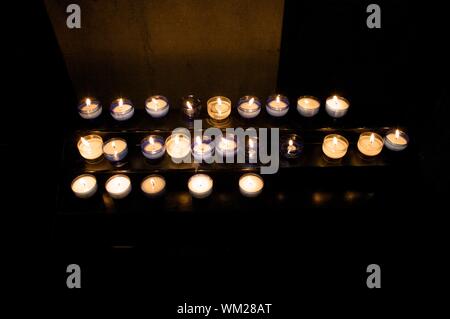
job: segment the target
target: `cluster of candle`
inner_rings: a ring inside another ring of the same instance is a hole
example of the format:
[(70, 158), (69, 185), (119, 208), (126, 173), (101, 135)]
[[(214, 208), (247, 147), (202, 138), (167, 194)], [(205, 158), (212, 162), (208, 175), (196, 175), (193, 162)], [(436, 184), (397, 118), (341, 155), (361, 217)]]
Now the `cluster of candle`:
[[(223, 96), (217, 96), (210, 98), (207, 102), (207, 111), (209, 116), (213, 119), (219, 121), (225, 120), (230, 116), (232, 109), (232, 105), (231, 100)], [(247, 95), (238, 100), (237, 110), (241, 117), (248, 119), (253, 118), (259, 115), (261, 111), (261, 101), (255, 96)], [(170, 107), (168, 99), (161, 95), (154, 95), (145, 100), (145, 109), (150, 116), (154, 118), (160, 118), (167, 115)], [(268, 97), (265, 107), (268, 114), (275, 117), (283, 117), (289, 112), (289, 100), (286, 96), (279, 94), (275, 94)], [(111, 103), (110, 111), (111, 116), (118, 121), (124, 121), (130, 119), (134, 113), (134, 106), (130, 100), (123, 98), (118, 98)], [(335, 118), (343, 117), (348, 111), (350, 104), (347, 99), (340, 96), (334, 95), (326, 99), (326, 112), (331, 116)], [(96, 119), (102, 112), (102, 106), (95, 98), (85, 98), (79, 103), (78, 108), (79, 115), (85, 119)], [(315, 115), (319, 112), (320, 102), (316, 97), (310, 96), (302, 96), (297, 99), (297, 109), (300, 114), (305, 117), (311, 117)], [(187, 118), (192, 119), (200, 115), (201, 107), (201, 101), (193, 95), (188, 95), (182, 99), (182, 108), (183, 112)]]
[[(112, 198), (117, 199), (125, 198), (132, 191), (132, 184), (130, 178), (126, 175), (120, 173), (109, 178), (105, 184), (105, 189)], [(195, 174), (189, 180), (187, 185), (190, 193), (193, 197), (201, 199), (207, 197), (212, 193), (213, 185), (213, 180), (209, 175), (203, 174)], [(95, 194), (98, 188), (95, 176), (90, 174), (84, 174), (77, 177), (72, 181), (71, 188), (75, 196), (82, 198), (90, 198)], [(264, 186), (264, 182), (261, 176), (251, 173), (242, 175), (239, 181), (239, 188), (242, 195), (248, 197), (256, 197), (261, 193)], [(165, 192), (166, 184), (164, 177), (157, 175), (148, 175), (141, 183), (141, 189), (143, 193), (149, 197), (159, 197)]]

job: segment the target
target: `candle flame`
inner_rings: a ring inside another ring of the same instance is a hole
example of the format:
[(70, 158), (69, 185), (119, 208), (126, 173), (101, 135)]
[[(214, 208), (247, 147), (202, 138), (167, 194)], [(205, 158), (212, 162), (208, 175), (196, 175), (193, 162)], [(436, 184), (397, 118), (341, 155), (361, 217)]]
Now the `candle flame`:
[(123, 105), (123, 100), (124, 99), (120, 98), (118, 100), (118, 105), (121, 106)]
[(157, 100), (154, 98), (151, 99), (151, 100), (155, 110), (157, 110)]
[(188, 101), (187, 100), (186, 105), (188, 108), (188, 109), (192, 109), (192, 106), (190, 102)]
[(254, 98), (252, 97), (249, 101), (249, 105), (252, 105), (254, 102)]
[(280, 95), (277, 95), (276, 100), (277, 103), (280, 103)]
[(150, 182), (153, 190), (155, 187), (155, 182), (153, 178), (152, 179), (151, 177)]
[(116, 146), (115, 141), (112, 141), (112, 146), (115, 150)]
[(293, 146), (293, 141), (291, 138), (288, 143), (289, 146)]
[(337, 106), (338, 102), (338, 98), (335, 94), (333, 97), (333, 101)]
[(90, 98), (86, 98), (85, 102), (86, 106), (90, 106), (91, 102)]
[(375, 136), (373, 132), (370, 137), (370, 143), (373, 144), (375, 140)]
[(80, 138), (80, 139), (83, 144), (88, 147), (90, 147), (90, 145), (88, 141), (83, 137)]
[(179, 138), (180, 139), (179, 135), (176, 135), (175, 138), (175, 144), (177, 144), (178, 146), (179, 142)]
[(150, 136), (149, 138), (149, 142), (150, 144), (154, 144), (154, 140), (153, 137)]
[(335, 137), (333, 137), (333, 145), (336, 146), (338, 142), (337, 138)]
[(217, 100), (217, 104), (220, 105), (222, 104), (222, 101), (220, 97), (218, 97)]
[(307, 98), (304, 99), (305, 103), (305, 104), (309, 104), (309, 99)]
[(396, 129), (395, 133), (395, 137), (397, 140), (400, 136), (400, 131), (397, 129)]
[(198, 144), (202, 144), (202, 141), (199, 135), (198, 137), (197, 135), (196, 140), (197, 145)]

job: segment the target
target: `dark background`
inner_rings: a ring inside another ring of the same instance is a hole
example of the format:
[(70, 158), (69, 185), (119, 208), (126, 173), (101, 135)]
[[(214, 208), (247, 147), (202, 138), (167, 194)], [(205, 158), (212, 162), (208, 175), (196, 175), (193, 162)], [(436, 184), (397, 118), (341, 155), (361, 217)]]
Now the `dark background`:
[[(323, 209), (276, 215), (276, 207), (268, 207), (268, 212), (258, 218), (211, 219), (205, 216), (196, 216), (179, 220), (177, 225), (170, 224), (174, 220), (164, 219), (162, 227), (152, 226), (148, 241), (155, 240), (151, 245), (132, 249), (97, 247), (97, 243), (85, 243), (77, 237), (69, 244), (54, 238), (50, 243), (49, 280), (54, 288), (70, 294), (79, 293), (65, 290), (65, 266), (70, 263), (78, 263), (82, 266), (84, 288), (117, 288), (118, 294), (144, 289), (144, 294), (157, 295), (155, 306), (165, 314), (172, 314), (174, 305), (185, 302), (271, 302), (277, 304), (277, 313), (301, 312), (299, 307), (313, 308), (317, 300), (331, 300), (337, 312), (353, 307), (353, 302), (371, 308), (396, 303), (394, 295), (416, 295), (422, 283), (432, 283), (442, 269), (437, 264), (440, 238), (439, 220), (446, 209), (445, 196), (448, 192), (447, 167), (449, 136), (445, 123), (448, 117), (448, 86), (440, 75), (447, 65), (442, 44), (446, 35), (439, 7), (418, 8), (408, 1), (377, 1), (382, 9), (382, 30), (368, 30), (365, 24), (366, 4), (360, 1), (286, 1), (284, 12), (276, 90), (284, 93), (292, 99), (301, 94), (311, 94), (324, 98), (334, 90), (349, 98), (353, 107), (347, 121), (357, 126), (398, 125), (406, 126), (418, 143), (417, 166), (403, 182), (416, 190), (411, 196), (398, 201), (385, 203), (384, 209), (367, 207), (343, 211)], [(23, 119), (21, 131), (38, 139), (51, 137), (54, 156), (18, 162), (24, 177), (31, 174), (41, 181), (40, 187), (26, 196), (26, 203), (16, 205), (32, 204), (47, 221), (42, 233), (62, 233), (55, 211), (58, 177), (56, 173), (61, 167), (61, 147), (63, 140), (75, 127), (74, 106), (83, 94), (74, 90), (44, 5), (37, 2), (29, 5), (30, 25), (18, 29), (20, 33), (13, 37), (18, 43), (15, 50), (18, 72), (11, 78), (18, 84), (12, 92), (20, 101), (19, 117)], [(382, 290), (370, 292), (365, 286), (365, 267), (371, 263), (379, 263), (382, 268)], [(186, 241), (183, 251), (165, 251)], [(230, 241), (223, 238), (215, 242), (210, 239), (231, 233)], [(209, 82), (199, 82), (200, 90), (207, 92)], [(182, 237), (195, 231), (195, 240), (190, 241)], [(46, 109), (34, 108), (25, 113), (21, 111), (30, 108), (30, 102)], [(9, 123), (5, 123), (8, 133), (17, 131), (17, 127), (9, 129)], [(21, 99), (24, 89), (29, 96), (26, 102)], [(314, 308), (319, 314), (326, 309)], [(179, 231), (177, 238), (169, 237)]]

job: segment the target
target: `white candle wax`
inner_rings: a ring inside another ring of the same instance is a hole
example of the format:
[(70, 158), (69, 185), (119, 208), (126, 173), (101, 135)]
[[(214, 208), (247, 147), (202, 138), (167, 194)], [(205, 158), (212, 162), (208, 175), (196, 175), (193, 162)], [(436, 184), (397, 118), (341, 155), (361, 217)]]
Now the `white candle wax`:
[(316, 98), (312, 97), (308, 97), (304, 96), (306, 97), (300, 97), (297, 101), (297, 109), (300, 114), (305, 117), (311, 117), (315, 115), (319, 112), (320, 107), (320, 103)]
[(393, 151), (399, 151), (403, 150), (407, 147), (408, 143), (408, 139), (405, 133), (397, 129), (397, 130), (391, 132), (387, 134), (385, 140), (385, 144), (387, 148)]
[(211, 98), (207, 101), (207, 107), (208, 113), (210, 117), (216, 120), (223, 120), (227, 118), (230, 114), (231, 112), (231, 102), (228, 98), (220, 96), (219, 97), (215, 97)]
[(326, 101), (326, 110), (328, 114), (332, 117), (337, 118), (343, 117), (347, 112), (349, 108), (349, 103), (345, 98), (338, 96), (334, 95), (336, 96), (329, 97)]
[(92, 175), (88, 174), (84, 174), (79, 176), (74, 179), (71, 185), (71, 188), (76, 197), (83, 198), (88, 198), (93, 196), (97, 190), (97, 183), (96, 178)]
[(326, 156), (332, 159), (339, 159), (343, 157), (344, 157), (347, 152), (349, 143), (348, 142), (345, 138), (339, 135), (335, 134), (330, 134), (325, 137), (322, 145), (322, 149)]
[(382, 150), (383, 146), (383, 140), (380, 135), (379, 135), (375, 133), (367, 132), (361, 134), (358, 141), (357, 146), (360, 152), (365, 155), (370, 157), (378, 155)]
[(111, 114), (113, 118), (119, 121), (122, 121), (130, 119), (133, 116), (134, 112), (134, 108), (132, 104), (121, 98), (120, 98), (115, 102), (118, 104), (111, 108)]
[(182, 134), (172, 134), (166, 141), (166, 148), (167, 152), (171, 157), (174, 160), (180, 160), (188, 156), (191, 150), (191, 145), (190, 140), (186, 135)]
[(213, 149), (210, 144), (211, 143), (204, 143), (200, 137), (201, 136), (197, 136), (196, 140), (192, 149), (194, 158), (196, 161), (200, 161), (204, 160), (207, 161), (212, 157)]
[(101, 137), (97, 135), (87, 135), (89, 136), (81, 137), (77, 145), (79, 151), (81, 156), (86, 159), (89, 160), (95, 160), (99, 158), (103, 155), (103, 141)]
[(259, 115), (261, 108), (260, 104), (256, 101), (254, 97), (251, 98), (239, 104), (238, 109), (238, 113), (244, 118), (253, 118)]
[(234, 138), (229, 138), (221, 137), (220, 141), (216, 147), (216, 149), (217, 153), (221, 156), (230, 157), (234, 156), (237, 150), (237, 144), (234, 140)]
[(213, 185), (213, 181), (211, 177), (205, 174), (196, 174), (191, 177), (188, 182), (188, 187), (191, 195), (196, 198), (204, 198), (210, 195), (212, 191)]
[(267, 112), (272, 116), (277, 117), (281, 117), (287, 114), (288, 110), (289, 110), (288, 103), (287, 103), (282, 99), (280, 95), (277, 95), (276, 98), (270, 101), (269, 102), (266, 107)]
[(120, 174), (117, 174), (108, 179), (105, 185), (105, 187), (110, 196), (115, 199), (121, 199), (127, 196), (131, 191), (131, 182), (128, 176)]
[(165, 189), (166, 183), (165, 179), (161, 176), (157, 175), (151, 175), (147, 177), (146, 177), (141, 184), (141, 189), (147, 196), (151, 197), (155, 197), (159, 196), (163, 193)]
[(106, 142), (103, 147), (103, 152), (108, 160), (113, 161), (113, 162), (122, 160), (127, 154), (128, 153), (127, 144), (125, 140), (119, 138), (115, 138)]
[(242, 176), (239, 180), (239, 186), (241, 194), (247, 197), (254, 197), (258, 196), (261, 192), (263, 188), (264, 184), (262, 177), (256, 174), (249, 173)]
[(168, 113), (169, 109), (169, 105), (167, 101), (163, 97), (159, 96), (154, 96), (147, 99), (146, 104), (146, 109), (147, 113), (151, 115), (154, 118), (159, 118), (163, 117)]

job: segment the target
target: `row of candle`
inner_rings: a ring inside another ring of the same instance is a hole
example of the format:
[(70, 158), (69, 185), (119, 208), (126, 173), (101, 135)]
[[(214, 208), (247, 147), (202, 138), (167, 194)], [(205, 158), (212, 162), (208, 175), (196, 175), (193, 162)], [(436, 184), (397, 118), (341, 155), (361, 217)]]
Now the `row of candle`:
[[(105, 184), (105, 189), (112, 198), (117, 199), (125, 198), (131, 192), (132, 186), (130, 178), (126, 175), (122, 174), (118, 174), (109, 178)], [(90, 174), (84, 174), (77, 177), (72, 181), (71, 188), (76, 197), (83, 198), (91, 198), (96, 192), (98, 187), (96, 177)], [(212, 193), (213, 185), (213, 180), (209, 175), (203, 174), (195, 174), (188, 181), (188, 188), (191, 195), (196, 198), (204, 198), (208, 196)], [(264, 186), (264, 181), (260, 175), (252, 173), (248, 173), (241, 176), (239, 180), (239, 187), (241, 194), (247, 197), (255, 197), (260, 194)], [(150, 197), (156, 197), (160, 196), (164, 193), (166, 186), (166, 182), (163, 176), (157, 175), (148, 175), (141, 183), (141, 189), (143, 193)]]
[[(167, 152), (172, 159), (181, 160), (192, 154), (196, 161), (207, 161), (217, 153), (221, 157), (233, 157), (237, 154), (238, 146), (235, 134), (222, 136), (216, 146), (209, 136), (195, 136), (193, 144), (187, 135), (180, 133), (174, 133), (165, 140), (159, 135), (150, 135), (141, 140), (141, 152), (148, 159), (153, 160), (160, 159)], [(121, 138), (113, 138), (104, 143), (100, 135), (91, 134), (80, 138), (78, 148), (81, 156), (87, 160), (96, 161), (104, 155), (110, 162), (122, 162), (128, 153), (127, 142)], [(401, 151), (407, 147), (409, 139), (405, 132), (395, 129), (387, 132), (384, 138), (374, 132), (364, 132), (360, 134), (357, 144), (358, 150), (363, 154), (370, 157), (378, 155), (382, 150), (384, 145), (391, 151)], [(345, 156), (350, 142), (344, 137), (337, 134), (330, 134), (324, 137), (322, 145), (323, 154), (332, 159), (339, 159)], [(297, 134), (291, 134), (284, 137), (281, 142), (280, 151), (287, 158), (296, 158), (303, 152), (303, 141)], [(256, 159), (258, 147), (257, 137), (249, 137), (246, 152), (249, 159)]]
[[(225, 120), (231, 114), (232, 106), (231, 100), (223, 96), (211, 97), (207, 102), (207, 109), (209, 116), (213, 119), (218, 121)], [(155, 95), (148, 98), (145, 102), (145, 108), (148, 114), (154, 118), (160, 118), (167, 115), (170, 106), (167, 98), (161, 95)], [(110, 109), (111, 116), (118, 121), (124, 121), (130, 119), (134, 113), (134, 106), (130, 100), (122, 98), (118, 98), (112, 102)], [(244, 118), (253, 118), (259, 115), (261, 111), (261, 102), (257, 97), (248, 95), (241, 98), (238, 102), (237, 111)], [(271, 116), (280, 117), (286, 115), (289, 110), (289, 99), (283, 95), (277, 94), (269, 96), (266, 102), (266, 110)], [(344, 116), (348, 111), (350, 104), (348, 100), (340, 96), (334, 95), (326, 99), (326, 111), (332, 118), (339, 118)], [(312, 96), (302, 96), (297, 99), (297, 110), (302, 116), (311, 117), (315, 115), (319, 112), (320, 104), (320, 100)], [(85, 119), (93, 119), (98, 117), (102, 112), (102, 106), (96, 99), (90, 98), (85, 98), (79, 103), (78, 110), (80, 116)], [(201, 101), (192, 94), (183, 98), (182, 106), (183, 112), (190, 120), (199, 116), (201, 109)]]

